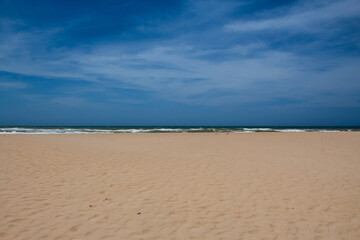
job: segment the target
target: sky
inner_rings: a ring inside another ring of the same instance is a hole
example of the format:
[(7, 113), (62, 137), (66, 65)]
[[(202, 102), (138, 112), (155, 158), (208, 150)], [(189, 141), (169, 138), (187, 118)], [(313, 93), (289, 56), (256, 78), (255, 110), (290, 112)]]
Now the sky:
[(262, 0), (246, 1), (207, 0), (97, 1), (40, 0), (36, 1), (0, 0), (0, 125), (75, 126), (103, 125), (120, 126), (210, 126), (360, 126), (360, 0), (266, 1)]

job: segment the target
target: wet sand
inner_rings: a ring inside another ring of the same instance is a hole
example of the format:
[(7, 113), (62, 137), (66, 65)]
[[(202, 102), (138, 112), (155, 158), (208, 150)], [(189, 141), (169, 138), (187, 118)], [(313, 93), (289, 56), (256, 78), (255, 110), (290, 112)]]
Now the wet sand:
[(342, 133), (222, 133), (106, 134), (52, 135), (0, 135), (0, 239), (176, 239), (182, 240), (189, 239), (229, 239), (360, 239), (360, 132)]

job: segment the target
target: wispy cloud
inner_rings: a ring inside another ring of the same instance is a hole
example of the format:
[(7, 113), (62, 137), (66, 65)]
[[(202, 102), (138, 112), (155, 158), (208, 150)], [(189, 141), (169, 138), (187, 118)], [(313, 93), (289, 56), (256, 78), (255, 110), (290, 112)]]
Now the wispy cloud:
[(294, 6), (290, 7), (286, 13), (279, 16), (275, 10), (273, 15), (271, 12), (267, 12), (266, 15), (257, 19), (246, 21), (236, 21), (225, 25), (226, 30), (243, 32), (250, 31), (277, 30), (284, 30), (292, 32), (313, 31), (321, 31), (339, 21), (354, 18), (360, 18), (360, 2), (357, 0), (345, 0), (343, 1), (306, 1), (305, 3), (301, 2)]
[(55, 97), (57, 98), (52, 98), (50, 99), (50, 103), (60, 104), (63, 105), (70, 106), (74, 106), (79, 107), (77, 106), (85, 104), (87, 103), (86, 99), (78, 97)]
[[(330, 37), (318, 37), (319, 32), (331, 26), (336, 30), (341, 29), (343, 20), (360, 18), (360, 5), (358, 0), (346, 0), (344, 1), (308, 1), (282, 7), (282, 12), (275, 8), (257, 13), (258, 18), (249, 20), (239, 20), (232, 12), (236, 8), (241, 10), (241, 3), (214, 1), (189, 1), (177, 18), (172, 21), (155, 21), (147, 24), (140, 23), (129, 31), (115, 37), (91, 42), (81, 42), (67, 46), (59, 46), (54, 39), (63, 36), (68, 37), (68, 30), (76, 30), (77, 22), (69, 26), (52, 26), (19, 28), (23, 23), (4, 19), (0, 20), (2, 26), (0, 44), (0, 70), (10, 72), (35, 76), (59, 83), (74, 80), (93, 84), (90, 86), (62, 87), (73, 96), (65, 98), (56, 98), (53, 103), (80, 102), (76, 95), (99, 91), (112, 93), (116, 89), (132, 89), (142, 92), (149, 92), (158, 98), (182, 103), (200, 105), (211, 105), (242, 104), (280, 99), (296, 99), (290, 103), (344, 105), (358, 104), (356, 94), (360, 88), (358, 78), (360, 74), (359, 56), (341, 53), (346, 50), (347, 41), (332, 32)], [(305, 34), (304, 40), (279, 39), (283, 35), (271, 33), (278, 30)], [(145, 33), (155, 37), (148, 40), (124, 43), (126, 34), (133, 34), (134, 30), (142, 37)], [(340, 51), (332, 56), (331, 49), (326, 49), (320, 54), (314, 54), (329, 44)], [(119, 93), (119, 101), (137, 102), (135, 98), (121, 98)], [(353, 43), (359, 34), (347, 35)], [(27, 86), (14, 82), (12, 86), (19, 88)], [(251, 32), (260, 32), (266, 36), (253, 36)], [(323, 96), (324, 93), (333, 93), (332, 97)], [(261, 83), (270, 83), (266, 88)], [(306, 54), (300, 51), (306, 49)]]
[(0, 89), (4, 90), (11, 89), (24, 89), (28, 87), (29, 85), (23, 82), (9, 81), (0, 81)]

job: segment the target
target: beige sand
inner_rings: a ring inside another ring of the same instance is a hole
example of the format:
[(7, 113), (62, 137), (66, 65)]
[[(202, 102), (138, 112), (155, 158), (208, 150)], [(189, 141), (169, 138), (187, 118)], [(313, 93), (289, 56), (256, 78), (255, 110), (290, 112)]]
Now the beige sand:
[(360, 133), (247, 133), (217, 134), (213, 133), (191, 134), (105, 134), (83, 135), (0, 135), (0, 239), (166, 239), (230, 239), (360, 239)]

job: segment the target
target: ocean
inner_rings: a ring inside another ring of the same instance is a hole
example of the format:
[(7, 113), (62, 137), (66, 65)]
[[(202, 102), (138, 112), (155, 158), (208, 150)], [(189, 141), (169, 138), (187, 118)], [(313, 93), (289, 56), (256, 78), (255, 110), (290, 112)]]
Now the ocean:
[(172, 127), (164, 126), (139, 126), (135, 127), (125, 126), (108, 126), (110, 127), (102, 126), (63, 126), (41, 127), (36, 126), (26, 127), (20, 126), (14, 127), (2, 126), (0, 129), (0, 134), (75, 134), (116, 133), (207, 133), (211, 132), (216, 133), (226, 132), (230, 133), (241, 133), (264, 132), (343, 132), (360, 131), (360, 127), (321, 127), (317, 126), (311, 127), (278, 127), (280, 126), (270, 127), (234, 126), (170, 126)]

